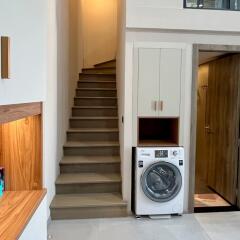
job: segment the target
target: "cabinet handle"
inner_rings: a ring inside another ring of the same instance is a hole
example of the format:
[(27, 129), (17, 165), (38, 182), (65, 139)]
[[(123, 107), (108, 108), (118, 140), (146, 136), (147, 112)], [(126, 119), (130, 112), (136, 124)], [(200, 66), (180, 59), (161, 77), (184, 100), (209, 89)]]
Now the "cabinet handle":
[(163, 111), (163, 101), (159, 101), (159, 107), (160, 111)]

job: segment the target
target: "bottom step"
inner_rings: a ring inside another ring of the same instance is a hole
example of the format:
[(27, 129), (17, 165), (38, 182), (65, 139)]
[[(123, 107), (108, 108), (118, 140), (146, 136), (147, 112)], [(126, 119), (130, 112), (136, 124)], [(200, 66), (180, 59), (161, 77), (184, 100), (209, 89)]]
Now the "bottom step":
[(74, 194), (60, 195), (56, 195), (53, 200), (50, 207), (51, 211), (51, 216), (52, 220), (69, 219), (76, 219), (99, 218), (122, 217), (127, 217), (127, 203), (122, 200), (121, 194), (117, 193), (104, 193), (100, 194)]

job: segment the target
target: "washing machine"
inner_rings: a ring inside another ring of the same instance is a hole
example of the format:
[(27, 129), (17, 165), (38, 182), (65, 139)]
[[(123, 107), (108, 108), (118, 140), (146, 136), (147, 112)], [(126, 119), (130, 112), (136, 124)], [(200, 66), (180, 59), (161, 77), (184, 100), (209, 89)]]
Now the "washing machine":
[(181, 147), (163, 147), (159, 148), (136, 148), (135, 157), (135, 195), (135, 214), (138, 216), (146, 215), (150, 216), (163, 215), (169, 215), (176, 214), (180, 215), (183, 213), (184, 195), (184, 149)]

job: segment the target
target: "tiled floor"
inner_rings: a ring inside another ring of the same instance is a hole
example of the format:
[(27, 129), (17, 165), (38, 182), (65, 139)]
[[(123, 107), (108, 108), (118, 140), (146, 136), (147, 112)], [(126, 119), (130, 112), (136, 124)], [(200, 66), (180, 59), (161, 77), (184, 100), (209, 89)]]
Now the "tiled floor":
[(88, 220), (66, 221), (54, 221), (49, 226), (49, 239), (56, 240), (77, 240), (81, 239), (88, 240), (164, 240), (224, 240), (230, 239), (233, 240), (240, 240), (240, 212), (235, 212), (231, 213), (214, 213), (187, 215), (180, 217), (174, 217), (170, 219), (155, 220), (143, 219), (138, 220), (132, 217), (115, 219), (96, 219)]

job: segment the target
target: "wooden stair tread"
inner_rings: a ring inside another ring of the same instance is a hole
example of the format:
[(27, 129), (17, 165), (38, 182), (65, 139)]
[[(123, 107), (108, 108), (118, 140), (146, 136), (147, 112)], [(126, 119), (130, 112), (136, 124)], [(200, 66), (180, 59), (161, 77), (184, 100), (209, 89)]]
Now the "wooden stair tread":
[(80, 97), (76, 96), (75, 99), (117, 99), (117, 97)]
[(66, 173), (64, 174), (60, 174), (57, 179), (56, 182), (56, 184), (62, 185), (69, 184), (79, 184), (100, 183), (106, 183), (121, 182), (121, 178), (120, 174), (114, 173), (103, 173), (105, 174), (97, 173)]
[(65, 165), (82, 164), (91, 164), (108, 163), (120, 163), (120, 157), (118, 156), (66, 156), (61, 160), (60, 164)]
[(81, 141), (83, 142), (79, 141), (69, 141), (65, 143), (64, 147), (118, 147), (119, 145), (119, 143), (118, 142), (104, 141)]
[(102, 133), (107, 132), (119, 132), (119, 129), (117, 128), (71, 128), (67, 131), (70, 132), (77, 132), (81, 133), (81, 132), (85, 133), (92, 132), (104, 132)]
[(97, 117), (99, 116), (95, 117), (91, 117), (90, 116), (86, 117), (72, 117), (69, 119), (74, 119), (79, 120), (77, 119), (82, 120), (116, 120), (119, 118), (117, 117)]
[(84, 75), (95, 76), (97, 77), (98, 76), (104, 77), (102, 76), (111, 76), (115, 77), (116, 75), (116, 73), (80, 73), (80, 76), (86, 76)]
[(86, 91), (84, 90), (88, 91), (90, 90), (93, 91), (117, 91), (117, 89), (115, 88), (77, 88), (77, 90), (81, 90)]
[(117, 206), (126, 206), (127, 204), (126, 202), (122, 200), (122, 198), (121, 194), (117, 193), (92, 193), (88, 194), (60, 194), (55, 196), (51, 204), (50, 208), (77, 208), (94, 207), (98, 207)]
[(95, 67), (89, 68), (84, 68), (81, 70), (106, 70), (111, 69), (109, 70), (113, 69), (113, 70), (117, 68), (115, 66), (111, 66), (107, 67), (101, 66), (103, 67), (93, 68)]
[(74, 109), (117, 109), (117, 106), (73, 106)]
[(80, 80), (77, 82), (82, 83), (116, 83), (116, 81), (114, 80), (112, 81), (108, 80), (110, 81), (104, 80), (106, 81), (102, 80)]

